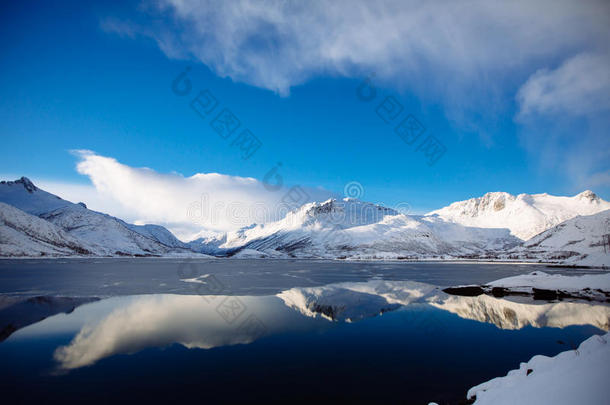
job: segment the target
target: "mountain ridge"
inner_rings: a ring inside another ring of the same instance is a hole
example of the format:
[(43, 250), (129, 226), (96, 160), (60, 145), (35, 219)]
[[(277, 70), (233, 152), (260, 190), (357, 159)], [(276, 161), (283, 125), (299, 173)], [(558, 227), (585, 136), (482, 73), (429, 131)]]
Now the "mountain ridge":
[(445, 207), (430, 212), (426, 215), (436, 215), (446, 221), (458, 223), (464, 225), (488, 228), (493, 227), (500, 227), (510, 229), (512, 234), (520, 239), (525, 241), (546, 230), (578, 215), (592, 215), (610, 208), (610, 203), (602, 199), (590, 190), (586, 190), (572, 197), (554, 196), (546, 193), (536, 194), (524, 194), (514, 195), (504, 192), (495, 192), (487, 193), (483, 196), (455, 202)]
[[(284, 218), (270, 223), (254, 224), (233, 231), (185, 242), (179, 240), (167, 229), (158, 225), (134, 225), (104, 213), (89, 210), (84, 203), (75, 204), (38, 188), (26, 176), (14, 181), (0, 181), (0, 256), (28, 256), (28, 248), (34, 256), (60, 256), (81, 255), (104, 256), (145, 256), (208, 255), (241, 258), (284, 258), (451, 260), (457, 259), (538, 261), (569, 265), (610, 266), (610, 255), (602, 249), (610, 224), (610, 210), (599, 211), (610, 204), (588, 190), (571, 197), (559, 197), (546, 194), (520, 194), (516, 196), (503, 192), (490, 192), (481, 197), (457, 202), (424, 215), (407, 215), (390, 208), (352, 198), (336, 199), (308, 203), (287, 213)], [(522, 229), (514, 225), (527, 224), (530, 233), (543, 229), (532, 238), (523, 241)]]
[[(156, 225), (146, 226), (132, 225), (110, 215), (90, 210), (82, 203), (75, 204), (38, 188), (26, 176), (14, 181), (0, 181), (0, 202), (4, 203), (0, 207), (4, 214), (1, 221), (3, 238), (1, 245), (10, 252), (14, 252), (20, 240), (36, 252), (52, 256), (66, 254), (106, 256), (157, 256), (191, 251), (186, 247), (166, 229)], [(34, 227), (42, 229), (47, 234), (53, 234), (54, 238), (46, 239), (44, 234), (33, 232)], [(58, 246), (70, 247), (68, 251)], [(55, 248), (48, 247), (50, 242)]]

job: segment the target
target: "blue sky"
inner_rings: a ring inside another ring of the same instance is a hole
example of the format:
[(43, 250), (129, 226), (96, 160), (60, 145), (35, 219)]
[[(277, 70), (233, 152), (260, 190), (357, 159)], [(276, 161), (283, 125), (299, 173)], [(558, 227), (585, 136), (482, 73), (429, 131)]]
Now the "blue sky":
[[(469, 11), (449, 4), (427, 5), (416, 2), (381, 1), (378, 6), (359, 2), (316, 2), (307, 10), (297, 7), (245, 7), (246, 2), (126, 2), (118, 5), (104, 2), (23, 2), (9, 2), (0, 9), (0, 131), (2, 138), (0, 173), (4, 176), (27, 176), (59, 187), (97, 183), (93, 177), (110, 175), (102, 172), (84, 175), (74, 168), (81, 157), (68, 151), (87, 149), (131, 168), (147, 167), (160, 174), (176, 172), (188, 177), (200, 172), (262, 179), (279, 162), (284, 183), (313, 189), (319, 187), (341, 196), (347, 183), (355, 181), (362, 185), (362, 199), (392, 205), (407, 201), (419, 213), (491, 191), (572, 195), (589, 187), (606, 199), (610, 198), (609, 125), (608, 8), (604, 2), (555, 2), (553, 13), (543, 13), (550, 3), (506, 5), (494, 10)], [(222, 108), (229, 108), (241, 122), (238, 132), (247, 127), (263, 144), (251, 158), (242, 160), (239, 150), (213, 130), (209, 123)], [(410, 114), (426, 127), (427, 131), (411, 146), (394, 133), (395, 125)], [(208, 89), (220, 103), (211, 116), (202, 120), (188, 104), (203, 89)], [(432, 134), (447, 150), (432, 167), (417, 146)], [(403, 106), (401, 114), (388, 125), (376, 112), (379, 104), (390, 95)], [(172, 82), (188, 65), (192, 91), (185, 97), (172, 92)], [(372, 73), (377, 97), (365, 103), (357, 97), (357, 87)]]

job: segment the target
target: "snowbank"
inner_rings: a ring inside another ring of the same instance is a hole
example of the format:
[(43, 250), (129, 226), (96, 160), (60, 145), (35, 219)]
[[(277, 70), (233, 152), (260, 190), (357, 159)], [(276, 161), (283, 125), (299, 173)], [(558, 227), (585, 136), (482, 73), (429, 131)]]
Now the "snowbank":
[(610, 385), (607, 380), (610, 373), (610, 346), (608, 342), (610, 334), (601, 336), (595, 335), (586, 340), (575, 350), (565, 351), (552, 358), (540, 355), (534, 356), (529, 362), (521, 364), (519, 369), (510, 371), (506, 376), (496, 378), (471, 388), (468, 392), (467, 397), (472, 400), (476, 395), (475, 405), (532, 404), (540, 405), (545, 404), (561, 405), (586, 404), (605, 404), (610, 396)]

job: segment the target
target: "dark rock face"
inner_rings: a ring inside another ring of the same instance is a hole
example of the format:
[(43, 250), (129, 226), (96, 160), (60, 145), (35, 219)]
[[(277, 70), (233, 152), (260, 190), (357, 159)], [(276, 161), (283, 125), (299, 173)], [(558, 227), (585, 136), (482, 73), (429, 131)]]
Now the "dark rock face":
[(550, 290), (544, 289), (533, 288), (533, 295), (534, 299), (539, 300), (554, 300), (558, 299), (558, 292), (554, 290)]
[(510, 294), (510, 292), (507, 288), (501, 287), (493, 287), (491, 290), (491, 294), (495, 297), (500, 298), (504, 297)]
[(552, 290), (533, 288), (532, 290), (534, 299), (539, 300), (550, 300), (575, 299), (583, 299), (589, 301), (595, 298), (599, 298), (600, 297), (590, 296), (590, 289), (585, 289), (580, 292), (572, 293), (560, 290)]
[(532, 286), (531, 291), (524, 291), (514, 290), (504, 287), (491, 287), (487, 285), (478, 286), (463, 286), (444, 288), (443, 292), (453, 295), (473, 297), (484, 294), (499, 298), (514, 296), (520, 296), (531, 297), (535, 300), (552, 301), (567, 299), (572, 299), (592, 301), (610, 302), (610, 293), (600, 290), (591, 291), (588, 287), (580, 291), (572, 292), (557, 290), (534, 288)]
[(332, 200), (319, 206), (312, 207), (309, 211), (310, 214), (314, 216), (321, 214), (330, 213), (335, 209), (335, 205), (334, 205)]
[(323, 305), (315, 303), (309, 306), (311, 311), (325, 315), (333, 320), (336, 320), (337, 316), (341, 311), (341, 308), (337, 308), (337, 309), (330, 305)]
[(450, 287), (443, 290), (445, 293), (454, 295), (465, 296), (478, 296), (484, 294), (485, 292), (482, 287), (476, 286), (464, 286), (462, 287)]
[(24, 187), (27, 191), (31, 193), (39, 189), (26, 177), (21, 177), (20, 179), (15, 182), (16, 183), (22, 183)]
[(517, 320), (517, 316), (515, 311), (509, 308), (504, 308), (503, 311), (502, 311), (506, 319), (512, 322), (516, 322)]

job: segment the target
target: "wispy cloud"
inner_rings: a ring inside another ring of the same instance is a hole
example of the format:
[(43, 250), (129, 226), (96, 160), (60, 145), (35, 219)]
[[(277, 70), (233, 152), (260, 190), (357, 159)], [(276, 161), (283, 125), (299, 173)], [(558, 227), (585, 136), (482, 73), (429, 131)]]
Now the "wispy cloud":
[(415, 92), (420, 99), (443, 103), (451, 116), (465, 126), (477, 126), (474, 115), (491, 115), (504, 107), (506, 86), (516, 89), (519, 81), (528, 76), (533, 69), (545, 68), (547, 60), (556, 60), (574, 52), (604, 48), (610, 35), (610, 6), (604, 0), (589, 0), (578, 2), (567, 0), (492, 2), (481, 0), (460, 1), (346, 0), (330, 1), (316, 0), (305, 2), (276, 0), (258, 1), (243, 0), (227, 1), (199, 0), (149, 0), (144, 8), (156, 17), (143, 24), (134, 23), (129, 29), (113, 20), (106, 28), (123, 34), (137, 31), (156, 40), (168, 57), (199, 60), (221, 76), (288, 95), (291, 88), (319, 75), (358, 77), (374, 71), (378, 80), (392, 86)]
[(542, 69), (533, 74), (519, 90), (517, 96), (520, 109), (519, 117), (524, 119), (531, 114), (561, 114), (573, 116), (588, 116), (610, 110), (610, 55), (606, 54), (583, 53), (568, 59), (554, 70)]
[(395, 80), (425, 73), (432, 68), (454, 78), (449, 84), (457, 79), (486, 80), (479, 74), (497, 71), (508, 71), (534, 58), (561, 52), (571, 46), (602, 45), (610, 30), (606, 25), (608, 6), (604, 1), (539, 1), (491, 2), (480, 0), (466, 2), (444, 1), (435, 2), (386, 0), (374, 2), (359, 0), (298, 2), (274, 1), (252, 1), (160, 0), (153, 2), (158, 10), (172, 15), (172, 29), (156, 33), (158, 37), (171, 37), (175, 39), (165, 43), (181, 48), (172, 54), (189, 54), (216, 70), (218, 74), (283, 93), (318, 73), (359, 74), (373, 70), (380, 76)]
[(536, 72), (525, 82), (518, 92), (517, 99), (519, 110), (516, 119), (523, 127), (522, 138), (529, 151), (537, 157), (541, 166), (565, 174), (567, 180), (576, 189), (610, 187), (610, 173), (607, 162), (610, 158), (610, 138), (608, 134), (610, 127), (610, 53), (582, 53), (568, 59), (555, 69), (543, 69)]
[[(536, 163), (556, 169), (560, 165), (549, 162), (565, 162), (561, 170), (576, 188), (600, 182), (607, 167), (607, 135), (610, 125), (607, 120), (610, 55), (610, 3), (604, 0), (555, 0), (495, 2), (484, 0), (455, 1), (351, 0), (314, 0), (306, 2), (275, 0), (260, 1), (166, 0), (148, 0), (141, 9), (154, 16), (143, 23), (133, 20), (120, 24), (114, 21), (105, 28), (126, 35), (137, 33), (154, 39), (167, 57), (200, 61), (220, 76), (274, 91), (283, 96), (289, 95), (290, 89), (318, 76), (362, 77), (374, 71), (376, 83), (415, 94), (423, 104), (441, 105), (448, 119), (462, 131), (478, 133), (488, 145), (492, 145), (499, 120), (516, 112), (517, 122), (524, 127), (524, 142)], [(567, 145), (579, 154), (574, 156), (567, 152)]]

